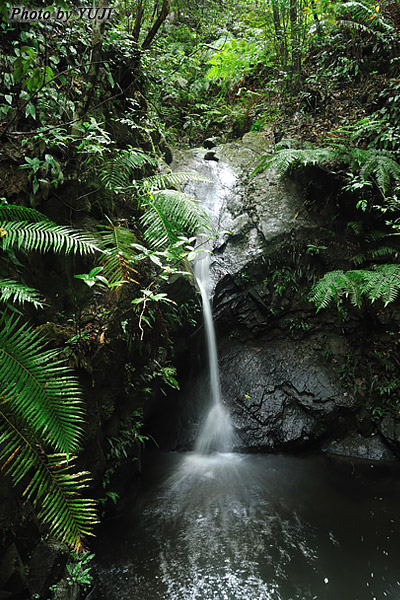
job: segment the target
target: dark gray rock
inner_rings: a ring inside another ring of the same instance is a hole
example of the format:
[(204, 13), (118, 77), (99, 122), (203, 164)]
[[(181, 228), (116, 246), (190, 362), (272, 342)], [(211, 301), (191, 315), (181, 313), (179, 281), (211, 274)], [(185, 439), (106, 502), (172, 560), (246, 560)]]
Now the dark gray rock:
[(393, 449), (398, 455), (400, 452), (400, 422), (391, 415), (386, 415), (380, 424), (380, 432), (383, 437), (386, 441)]
[(392, 461), (397, 460), (395, 456), (379, 436), (373, 436), (366, 438), (358, 433), (354, 433), (342, 440), (335, 440), (323, 445), (322, 450), (328, 453), (342, 456), (362, 459), (372, 461)]
[(40, 596), (48, 591), (50, 585), (55, 584), (60, 578), (64, 572), (67, 560), (67, 555), (59, 542), (50, 539), (48, 540), (43, 540), (35, 549), (29, 563), (29, 586), (32, 594), (37, 594)]
[(204, 140), (203, 144), (202, 144), (204, 148), (209, 149), (213, 148), (219, 144), (221, 140), (221, 139), (215, 136), (216, 137), (211, 137)]
[(28, 596), (28, 583), (24, 566), (17, 548), (16, 544), (12, 542), (6, 550), (0, 560), (0, 586), (1, 592), (4, 598), (22, 598), (25, 592)]
[(263, 450), (273, 450), (285, 448), (301, 448), (316, 444), (322, 439), (332, 436), (342, 428), (344, 420), (351, 420), (359, 405), (343, 386), (332, 369), (324, 365), (317, 347), (325, 344), (324, 340), (315, 338), (299, 343), (289, 340), (270, 340), (263, 338), (256, 341), (249, 341), (244, 345), (239, 342), (226, 342), (222, 348), (220, 357), (222, 390), (225, 401), (230, 407), (238, 437), (237, 446), (242, 449)]
[(217, 157), (215, 152), (213, 151), (208, 151), (204, 156), (204, 160), (209, 161), (213, 161), (218, 162), (219, 160)]

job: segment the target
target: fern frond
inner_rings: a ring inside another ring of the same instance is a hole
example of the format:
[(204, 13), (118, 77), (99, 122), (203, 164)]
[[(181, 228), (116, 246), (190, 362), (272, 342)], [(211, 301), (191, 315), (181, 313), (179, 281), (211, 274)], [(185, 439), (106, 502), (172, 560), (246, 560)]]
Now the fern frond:
[(41, 335), (26, 325), (20, 325), (19, 320), (3, 315), (0, 321), (0, 369), (1, 395), (7, 397), (7, 408), (37, 436), (49, 443), (58, 451), (67, 453), (78, 450), (82, 436), (83, 408), (78, 382), (69, 369), (60, 358), (60, 350), (44, 350), (45, 342)]
[(372, 137), (376, 137), (383, 127), (385, 123), (385, 119), (380, 119), (370, 116), (371, 117), (366, 117), (352, 124), (343, 126), (333, 132), (337, 136), (348, 138), (352, 142), (359, 142)]
[(50, 251), (61, 252), (67, 254), (71, 252), (85, 254), (93, 253), (99, 250), (98, 243), (96, 239), (89, 234), (75, 229), (57, 225), (51, 221), (45, 221), (30, 223), (24, 221), (6, 222), (0, 222), (1, 239), (0, 246), (4, 251), (11, 249), (17, 250), (46, 252)]
[(10, 279), (0, 279), (0, 301), (5, 302), (11, 300), (20, 304), (24, 305), (25, 302), (30, 303), (36, 308), (43, 308), (45, 305), (39, 291), (24, 284)]
[(175, 172), (171, 173), (151, 176), (140, 182), (145, 187), (152, 189), (162, 190), (172, 186), (176, 186), (188, 182), (212, 183), (211, 180), (197, 173), (191, 172)]
[(275, 170), (280, 174), (285, 174), (290, 168), (311, 165), (321, 165), (327, 162), (337, 162), (342, 159), (340, 149), (332, 147), (305, 147), (303, 148), (284, 148), (277, 150), (274, 154), (266, 155), (260, 157), (261, 162), (252, 173), (253, 176), (262, 170), (270, 169)]
[[(63, 542), (79, 552), (83, 547), (84, 536), (92, 534), (93, 527), (97, 521), (95, 501), (79, 497), (79, 492), (86, 487), (89, 480), (87, 472), (74, 473), (70, 471), (73, 464), (73, 458), (63, 454), (45, 455), (41, 448), (40, 442), (29, 433), (16, 425), (8, 410), (9, 404), (7, 397), (2, 396), (3, 402), (0, 406), (0, 438), (2, 470), (10, 476), (15, 486), (27, 478), (28, 482), (23, 493), (32, 503), (40, 519), (48, 525), (51, 533)], [(7, 412), (3, 409), (7, 406)]]
[(131, 244), (137, 243), (137, 238), (131, 229), (110, 222), (110, 225), (102, 227), (99, 230), (102, 240), (100, 245), (105, 254), (105, 258), (103, 262), (103, 274), (108, 280), (110, 284), (114, 284), (120, 281), (139, 283), (135, 278), (138, 272), (133, 265), (133, 259), (135, 252)]
[(0, 205), (0, 221), (27, 221), (32, 222), (47, 221), (51, 221), (45, 215), (36, 210), (32, 208), (14, 205), (7, 204), (5, 205)]
[(147, 164), (155, 166), (157, 163), (155, 159), (151, 157), (140, 149), (133, 148), (128, 151), (122, 151), (115, 158), (105, 161), (99, 171), (100, 178), (106, 188), (116, 190), (122, 190), (132, 184), (133, 177), (136, 170)]
[(141, 218), (141, 223), (144, 229), (144, 238), (151, 248), (159, 248), (174, 244), (179, 239), (179, 235), (185, 232), (191, 235), (195, 234), (201, 229), (210, 229), (210, 224), (206, 213), (202, 210), (193, 196), (173, 190), (165, 190), (152, 193), (148, 192), (143, 199), (142, 206), (145, 212)]
[[(282, 147), (271, 154), (261, 156), (259, 164), (253, 172), (252, 176), (265, 169), (272, 169), (277, 170), (279, 174), (283, 174), (293, 167), (304, 167), (308, 165), (317, 165), (322, 166), (327, 163), (335, 163), (339, 165), (348, 165), (351, 173), (358, 174), (361, 180), (365, 181), (370, 180), (374, 181), (384, 197), (393, 180), (400, 180), (400, 165), (397, 161), (394, 153), (387, 150), (382, 150), (374, 148), (365, 149), (357, 147), (347, 147), (341, 143), (325, 147), (318, 147), (306, 146), (302, 148), (292, 147)], [(340, 132), (345, 130), (337, 130)]]
[[(393, 31), (393, 26), (385, 20), (381, 12), (377, 13), (375, 10), (359, 1), (352, 0), (347, 2), (341, 2), (337, 4), (337, 14), (340, 20), (340, 23), (347, 26), (364, 25), (368, 33), (376, 33), (379, 27), (388, 33)], [(342, 14), (347, 18), (340, 18)]]
[(357, 306), (361, 305), (362, 290), (358, 282), (362, 279), (362, 271), (351, 271), (345, 272), (341, 270), (336, 270), (326, 273), (312, 288), (309, 295), (309, 300), (315, 303), (318, 311), (322, 308), (326, 308), (333, 300), (338, 306), (342, 297), (349, 297), (353, 305)]
[(360, 170), (360, 175), (362, 179), (374, 178), (383, 195), (388, 191), (392, 179), (396, 180), (400, 179), (400, 166), (392, 153), (388, 151), (371, 149), (364, 151), (364, 160)]
[(374, 260), (392, 255), (392, 256), (396, 256), (400, 252), (396, 248), (385, 246), (381, 246), (381, 247), (374, 249), (369, 250), (363, 254), (357, 255), (352, 258), (352, 262), (357, 265), (361, 264), (368, 261)]
[(361, 299), (364, 294), (372, 303), (379, 299), (383, 301), (385, 306), (397, 299), (400, 291), (400, 265), (394, 264), (383, 264), (375, 267), (371, 270), (334, 271), (326, 273), (313, 287), (310, 292), (309, 299), (316, 304), (318, 310), (326, 308), (334, 299), (338, 307), (341, 297), (349, 297), (353, 305), (359, 307), (361, 304)]
[(354, 20), (341, 18), (340, 23), (341, 27), (346, 28), (352, 31), (358, 35), (363, 34), (367, 34), (376, 36), (380, 33), (371, 27), (371, 26)]
[(362, 291), (373, 302), (378, 299), (382, 300), (385, 306), (394, 301), (398, 297), (400, 289), (400, 265), (392, 264), (385, 264), (383, 265), (375, 266), (373, 271), (364, 271), (364, 279)]

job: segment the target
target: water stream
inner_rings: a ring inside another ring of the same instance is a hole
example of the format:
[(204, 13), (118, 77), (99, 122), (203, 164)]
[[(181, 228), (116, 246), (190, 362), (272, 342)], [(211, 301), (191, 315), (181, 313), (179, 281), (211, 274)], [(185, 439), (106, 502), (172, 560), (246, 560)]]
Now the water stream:
[[(232, 452), (233, 430), (220, 387), (217, 350), (210, 300), (210, 254), (204, 253), (195, 266), (195, 274), (202, 297), (210, 382), (205, 415), (192, 453), (150, 453), (144, 461), (142, 491), (139, 499), (124, 515), (104, 526), (98, 540), (97, 598), (103, 600), (396, 600), (400, 597), (400, 576), (398, 561), (400, 482), (395, 473), (376, 466), (335, 463), (322, 456), (306, 457), (297, 456), (245, 455)], [(211, 193), (208, 197), (216, 205)]]
[(232, 449), (233, 429), (229, 414), (224, 405), (221, 396), (216, 339), (210, 299), (210, 278), (209, 274), (210, 264), (210, 253), (201, 253), (194, 267), (194, 272), (202, 298), (204, 325), (206, 335), (210, 384), (210, 397), (205, 418), (196, 440), (194, 451), (202, 456), (217, 451), (228, 451)]

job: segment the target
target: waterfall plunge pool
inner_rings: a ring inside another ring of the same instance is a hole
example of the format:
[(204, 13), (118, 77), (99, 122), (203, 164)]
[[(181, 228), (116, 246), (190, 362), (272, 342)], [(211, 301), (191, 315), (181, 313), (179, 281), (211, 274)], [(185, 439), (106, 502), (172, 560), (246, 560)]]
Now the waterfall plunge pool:
[(140, 497), (131, 510), (104, 525), (97, 542), (97, 598), (103, 600), (396, 600), (400, 597), (400, 574), (398, 562), (400, 480), (399, 473), (384, 466), (337, 461), (323, 456), (295, 456), (218, 453), (203, 455), (196, 453), (156, 453), (146, 459)]
[[(400, 525), (400, 480), (397, 466), (388, 471), (382, 466), (333, 461), (324, 456), (254, 455), (214, 451), (232, 448), (232, 425), (221, 398), (216, 343), (209, 298), (214, 278), (209, 257), (199, 262), (196, 276), (202, 297), (209, 359), (210, 404), (195, 444), (195, 453), (158, 453), (148, 454), (143, 469), (142, 491), (131, 510), (103, 526), (95, 547), (97, 560), (97, 600), (400, 600), (400, 575), (397, 553)], [(238, 176), (225, 161), (211, 164), (198, 159), (195, 151), (195, 168), (215, 182), (197, 187), (197, 193), (217, 232), (226, 226), (222, 208), (234, 187)], [(263, 232), (277, 234), (276, 221), (273, 212), (263, 216)], [(288, 210), (284, 194), (279, 205), (285, 221), (297, 220), (294, 205)], [(274, 207), (273, 195), (267, 197)]]

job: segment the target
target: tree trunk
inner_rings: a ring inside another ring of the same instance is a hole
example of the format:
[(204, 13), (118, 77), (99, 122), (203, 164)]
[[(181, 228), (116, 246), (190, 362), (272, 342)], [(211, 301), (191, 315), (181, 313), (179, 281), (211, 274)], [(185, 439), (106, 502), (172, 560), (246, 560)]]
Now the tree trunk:
[(143, 5), (142, 0), (139, 0), (138, 5), (136, 11), (136, 15), (134, 28), (133, 33), (133, 38), (135, 42), (138, 42), (140, 33), (142, 17), (143, 17)]
[(276, 4), (276, 0), (272, 0), (273, 19), (278, 51), (282, 69), (286, 71), (287, 65), (287, 60), (288, 56), (287, 51), (287, 46), (281, 23), (281, 19), (278, 5)]
[[(102, 53), (103, 32), (104, 30), (105, 21), (98, 21), (96, 18), (93, 22), (92, 37), (92, 46), (89, 70), (85, 84), (86, 89), (76, 109), (74, 116), (74, 123), (72, 126), (72, 133), (79, 136), (82, 133), (79, 128), (82, 122), (82, 120), (89, 108), (96, 85), (98, 76)], [(98, 5), (99, 10), (105, 7), (106, 3), (106, 0), (99, 0)]]
[(290, 0), (290, 14), (291, 36), (291, 50), (292, 72), (292, 80), (291, 84), (293, 92), (298, 92), (300, 83), (301, 61), (300, 37), (299, 35), (299, 21), (297, 0)]
[(144, 41), (141, 46), (142, 50), (149, 48), (153, 40), (159, 29), (165, 20), (169, 13), (170, 9), (171, 0), (163, 0), (162, 8), (157, 18), (152, 27), (149, 31)]

